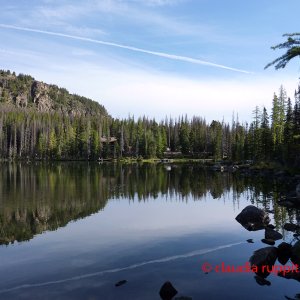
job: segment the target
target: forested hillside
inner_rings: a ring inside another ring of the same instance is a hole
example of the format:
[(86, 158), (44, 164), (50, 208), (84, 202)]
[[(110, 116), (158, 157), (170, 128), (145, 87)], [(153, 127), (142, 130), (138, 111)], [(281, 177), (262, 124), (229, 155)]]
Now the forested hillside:
[(81, 96), (70, 94), (66, 89), (57, 87), (56, 85), (50, 85), (36, 80), (29, 75), (19, 74), (18, 76), (13, 72), (0, 70), (0, 100), (1, 104), (5, 104), (9, 109), (17, 108), (41, 112), (59, 112), (66, 115), (73, 116), (94, 116), (107, 115), (105, 108), (97, 102)]
[(294, 100), (288, 98), (283, 87), (273, 97), (272, 110), (269, 115), (266, 108), (254, 107), (252, 123), (241, 123), (235, 116), (230, 124), (216, 120), (209, 123), (202, 117), (169, 119), (159, 122), (152, 119), (140, 118), (136, 121), (133, 117), (122, 120), (109, 117), (104, 107), (95, 102), (85, 98), (70, 94), (64, 89), (38, 82), (29, 76), (12, 74), (8, 71), (2, 71), (0, 79), (1, 98), (0, 111), (0, 155), (2, 159), (72, 159), (95, 160), (101, 158), (140, 157), (146, 158), (161, 157), (186, 157), (224, 159), (235, 161), (253, 160), (258, 161), (275, 161), (295, 167), (300, 167), (300, 87), (295, 91)]

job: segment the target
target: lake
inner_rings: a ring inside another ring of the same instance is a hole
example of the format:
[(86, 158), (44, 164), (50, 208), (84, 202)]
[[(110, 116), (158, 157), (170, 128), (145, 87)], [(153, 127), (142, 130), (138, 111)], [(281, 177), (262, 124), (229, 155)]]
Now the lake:
[[(285, 183), (276, 181), (269, 177), (253, 176), (241, 173), (223, 173), (206, 170), (195, 164), (140, 164), (123, 164), (70, 162), (66, 163), (1, 163), (0, 175), (0, 299), (146, 299), (160, 299), (159, 291), (164, 282), (170, 281), (178, 292), (174, 299), (276, 299), (294, 299), (300, 291), (299, 282), (283, 278), (271, 273), (263, 283), (256, 278), (254, 272), (226, 272), (221, 266), (245, 266), (255, 250), (269, 246), (261, 242), (265, 231), (247, 231), (234, 219), (248, 204), (275, 212), (268, 214), (277, 231), (283, 234), (283, 240), (276, 241), (276, 246), (283, 241), (296, 242), (292, 232), (282, 229), (286, 222), (297, 222), (299, 215), (296, 210), (279, 206), (277, 202), (280, 191), (285, 189)], [(123, 285), (116, 287), (115, 283), (126, 280)], [(203, 268), (208, 266), (212, 268), (211, 272)], [(246, 239), (253, 239), (253, 243), (247, 243)]]

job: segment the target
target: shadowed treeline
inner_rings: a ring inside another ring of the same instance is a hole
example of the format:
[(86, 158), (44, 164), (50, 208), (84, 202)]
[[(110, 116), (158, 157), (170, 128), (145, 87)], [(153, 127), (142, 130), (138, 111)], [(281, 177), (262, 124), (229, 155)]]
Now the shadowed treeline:
[(167, 199), (179, 201), (187, 201), (226, 197), (238, 207), (240, 197), (245, 197), (253, 204), (266, 209), (274, 209), (275, 217), (275, 225), (279, 228), (288, 218), (290, 222), (295, 219), (295, 211), (277, 205), (277, 200), (284, 186), (278, 184), (272, 179), (268, 179), (257, 176), (243, 176), (239, 174), (212, 172), (206, 170), (195, 164), (191, 165), (187, 164), (169, 166), (161, 164), (157, 165), (151, 164), (135, 165), (84, 163), (38, 163), (34, 164), (14, 163), (3, 163), (0, 169), (0, 244), (7, 244), (17, 241), (29, 240), (38, 234), (48, 230), (55, 230), (66, 225), (71, 221), (86, 217), (103, 209), (108, 201), (113, 198), (134, 201), (145, 201), (149, 198)]

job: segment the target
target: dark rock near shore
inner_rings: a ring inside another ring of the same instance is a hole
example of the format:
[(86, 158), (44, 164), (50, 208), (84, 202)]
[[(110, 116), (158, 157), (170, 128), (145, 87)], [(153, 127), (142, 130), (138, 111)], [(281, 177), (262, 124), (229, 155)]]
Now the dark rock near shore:
[(261, 277), (257, 275), (255, 276), (254, 277), (256, 281), (259, 285), (263, 286), (267, 285), (265, 286), (270, 286), (271, 284), (271, 282), (262, 277)]
[(295, 264), (296, 264), (300, 265), (300, 241), (297, 241), (293, 246), (291, 252), (292, 250), (291, 257), (291, 261)]
[(275, 240), (273, 241), (279, 240), (283, 238), (282, 234), (272, 229), (268, 228), (266, 228), (265, 231), (265, 239), (266, 239), (270, 240), (268, 239)]
[(299, 208), (300, 206), (300, 183), (297, 183), (295, 188), (282, 199), (280, 199), (279, 203), (280, 205), (293, 208), (294, 207)]
[(251, 267), (257, 267), (257, 270), (256, 274), (264, 278), (268, 276), (269, 274), (266, 269), (263, 269), (262, 266), (269, 266), (269, 270), (271, 270), (277, 258), (278, 253), (276, 252), (278, 251), (276, 247), (267, 247), (256, 250), (250, 258), (249, 261), (251, 265)]
[(285, 242), (282, 242), (282, 243), (278, 245), (278, 261), (283, 265), (285, 265), (288, 261), (292, 254), (292, 245), (289, 244)]
[(241, 212), (236, 218), (237, 221), (246, 229), (250, 231), (254, 231), (263, 229), (264, 228), (269, 224), (270, 220), (270, 219), (267, 213), (260, 209), (252, 205), (248, 205), (250, 206), (245, 207)]
[(284, 278), (288, 279), (292, 279), (296, 280), (300, 282), (300, 273), (296, 272), (298, 271), (294, 271), (286, 272), (282, 271), (277, 274), (277, 275)]
[(271, 239), (262, 239), (261, 241), (264, 243), (272, 246), (275, 245), (275, 241)]
[(278, 202), (279, 205), (282, 206), (283, 206), (287, 208), (295, 208), (297, 206), (293, 198), (289, 198), (285, 199), (280, 199)]
[(290, 223), (286, 223), (283, 228), (288, 231), (295, 232), (299, 230), (300, 230), (300, 226), (295, 224)]
[(296, 187), (296, 197), (298, 197), (300, 201), (300, 183), (298, 183)]
[(288, 173), (288, 172), (284, 170), (279, 170), (281, 171), (277, 171), (274, 175), (276, 177), (287, 177), (291, 175)]
[(249, 243), (254, 243), (253, 239), (247, 239), (246, 241)]
[(273, 229), (277, 228), (272, 224), (269, 224), (265, 227), (272, 229)]
[(170, 300), (178, 293), (176, 289), (174, 287), (170, 281), (166, 281), (162, 286), (159, 293), (162, 300)]

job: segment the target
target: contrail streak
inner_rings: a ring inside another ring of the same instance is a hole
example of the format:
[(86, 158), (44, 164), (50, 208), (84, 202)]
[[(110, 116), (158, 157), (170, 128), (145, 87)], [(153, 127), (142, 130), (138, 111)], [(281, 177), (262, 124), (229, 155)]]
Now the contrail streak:
[(132, 51), (148, 54), (156, 56), (170, 59), (174, 60), (187, 62), (189, 63), (209, 66), (224, 69), (247, 74), (252, 74), (252, 72), (247, 71), (222, 65), (189, 57), (185, 56), (176, 55), (162, 52), (158, 52), (144, 49), (126, 45), (116, 43), (93, 39), (84, 37), (77, 36), (56, 32), (40, 30), (36, 29), (19, 27), (17, 26), (4, 24), (0, 24), (0, 28), (12, 29), (22, 31), (31, 32), (49, 35), (61, 37), (78, 40), (114, 47), (125, 49)]
[(30, 288), (41, 287), (51, 285), (64, 283), (93, 277), (100, 276), (111, 273), (115, 273), (123, 271), (130, 270), (145, 266), (150, 264), (170, 262), (175, 260), (188, 258), (192, 257), (206, 254), (217, 251), (223, 249), (232, 247), (238, 245), (246, 243), (244, 242), (239, 242), (230, 244), (218, 246), (213, 248), (209, 248), (198, 250), (193, 251), (188, 253), (171, 256), (166, 257), (138, 263), (125, 267), (105, 270), (92, 273), (85, 274), (58, 280), (51, 281), (38, 283), (26, 284), (6, 289), (0, 290), (0, 294), (17, 291), (18, 290)]

